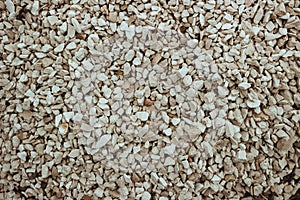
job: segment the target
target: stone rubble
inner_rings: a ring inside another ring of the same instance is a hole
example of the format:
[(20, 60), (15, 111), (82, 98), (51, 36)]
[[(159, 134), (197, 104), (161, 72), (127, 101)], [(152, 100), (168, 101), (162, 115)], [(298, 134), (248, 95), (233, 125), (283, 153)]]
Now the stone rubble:
[(0, 2), (0, 130), (1, 134), (0, 141), (0, 199), (140, 199), (144, 200), (191, 199), (300, 199), (299, 179), (300, 129), (300, 72), (299, 67), (300, 49), (299, 35), (300, 27), (300, 0), (289, 1), (217, 0), (201, 1), (183, 0), (130, 2), (126, 0), (113, 3), (95, 0), (50, 1), (40, 0), (17, 1), (7, 0)]

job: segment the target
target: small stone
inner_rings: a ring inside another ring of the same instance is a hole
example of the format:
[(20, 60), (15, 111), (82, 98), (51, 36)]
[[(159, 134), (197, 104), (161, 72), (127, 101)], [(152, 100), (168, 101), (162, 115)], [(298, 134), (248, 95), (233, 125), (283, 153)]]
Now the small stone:
[(130, 49), (125, 55), (125, 60), (127, 61), (131, 61), (135, 55), (135, 54), (134, 50), (132, 50)]
[(41, 175), (42, 173), (42, 178), (47, 178), (49, 174), (49, 170), (47, 165), (42, 165), (42, 171)]
[(213, 148), (212, 147), (209, 142), (206, 141), (205, 140), (202, 144), (204, 148), (206, 153), (207, 153), (209, 157), (212, 157), (214, 152)]
[(28, 80), (28, 78), (26, 74), (22, 74), (19, 80), (21, 82), (27, 82)]
[(264, 8), (262, 7), (260, 7), (257, 12), (253, 20), (254, 23), (257, 24), (260, 22), (263, 17), (264, 13)]
[(242, 160), (246, 160), (247, 159), (245, 150), (239, 150), (237, 154), (238, 159)]
[(163, 130), (163, 133), (167, 136), (171, 136), (172, 134), (172, 130), (173, 129), (169, 128), (165, 130)]
[(103, 92), (105, 98), (108, 99), (109, 99), (112, 93), (112, 90), (108, 87), (106, 86), (108, 85), (104, 85), (102, 88), (102, 92)]
[(147, 112), (140, 111), (142, 112), (137, 112), (136, 115), (136, 117), (142, 121), (146, 121), (148, 119), (149, 115), (149, 113)]
[(166, 197), (159, 197), (159, 200), (168, 200), (168, 198)]
[(185, 76), (183, 80), (184, 85), (186, 86), (190, 86), (191, 85), (193, 81), (191, 76), (189, 75), (187, 76)]
[(26, 161), (26, 159), (27, 153), (25, 152), (21, 152), (17, 153), (17, 155), (21, 160)]
[(167, 166), (175, 165), (175, 160), (173, 158), (169, 157), (168, 156), (165, 160), (164, 165)]
[(128, 29), (128, 24), (124, 21), (122, 22), (121, 22), (120, 26), (120, 30), (123, 31), (127, 31)]
[(281, 36), (280, 34), (275, 34), (267, 32), (265, 32), (265, 40), (267, 41), (274, 40)]
[(259, 107), (261, 102), (259, 101), (261, 100), (256, 100), (252, 101), (248, 100), (246, 102), (248, 107), (251, 108), (255, 108)]
[(171, 144), (171, 145), (164, 147), (164, 153), (170, 155), (172, 155), (174, 153), (176, 146), (175, 144)]
[(213, 182), (217, 182), (217, 183), (221, 181), (221, 178), (219, 177), (220, 176), (214, 175), (211, 180)]
[(130, 40), (134, 37), (135, 33), (135, 26), (134, 25), (130, 25), (128, 28), (127, 32), (126, 30), (125, 33), (126, 37)]
[(203, 87), (204, 83), (204, 81), (202, 80), (197, 80), (193, 82), (193, 88), (197, 90), (199, 90)]
[(188, 69), (186, 66), (183, 66), (182, 68), (178, 70), (179, 74), (180, 74), (181, 78), (185, 77), (189, 70)]
[(99, 18), (98, 21), (98, 25), (101, 26), (105, 26), (106, 25), (106, 21), (102, 18)]
[(150, 200), (151, 198), (151, 194), (149, 192), (145, 191), (142, 196), (141, 199), (144, 200)]
[(88, 124), (84, 123), (82, 123), (80, 129), (84, 131), (89, 132), (94, 130), (94, 128)]
[(86, 54), (86, 52), (84, 48), (80, 48), (75, 54), (75, 58), (79, 61), (83, 60)]
[(13, 1), (10, 0), (6, 0), (5, 2), (7, 10), (12, 14), (13, 13), (15, 13), (15, 6), (13, 2)]
[(167, 187), (168, 186), (167, 183), (163, 177), (161, 177), (160, 176), (159, 181), (162, 185), (163, 187)]
[(133, 63), (133, 64), (137, 66), (141, 64), (141, 59), (139, 58), (134, 58)]
[[(53, 48), (51, 45), (47, 44), (45, 44), (41, 49), (44, 53), (49, 52), (50, 49), (54, 49)], [(52, 59), (51, 58), (51, 60), (52, 60)]]
[(149, 107), (153, 105), (153, 102), (149, 99), (145, 99), (144, 104), (145, 106)]
[(190, 0), (183, 0), (183, 5), (188, 6), (192, 5), (190, 4)]
[(282, 35), (287, 35), (288, 31), (287, 33), (287, 28), (279, 28), (279, 33)]
[(171, 121), (174, 126), (178, 125), (180, 123), (180, 119), (178, 118), (173, 118)]
[(61, 44), (59, 44), (54, 50), (55, 53), (59, 53), (62, 52), (65, 46), (65, 44), (63, 43)]
[(58, 21), (58, 17), (56, 16), (48, 16), (47, 18), (49, 23), (50, 23), (51, 26), (55, 25)]
[(102, 198), (103, 196), (104, 190), (101, 188), (97, 188), (94, 193), (96, 197)]
[(65, 33), (67, 30), (68, 25), (67, 22), (64, 22), (59, 28), (59, 30), (63, 33)]
[(239, 127), (232, 124), (230, 121), (226, 120), (225, 125), (226, 123), (225, 129), (226, 127), (226, 136), (228, 137), (232, 137), (236, 134), (235, 133), (239, 132)]
[(74, 149), (69, 153), (69, 157), (73, 158), (78, 157), (80, 153), (79, 149)]
[(14, 136), (12, 139), (12, 143), (14, 147), (18, 147), (21, 141), (17, 136)]
[(84, 69), (88, 70), (86, 71), (91, 71), (94, 67), (91, 62), (87, 61), (89, 60), (85, 60), (82, 62)]
[(276, 135), (280, 138), (289, 138), (289, 136), (285, 131), (281, 130), (280, 130), (276, 132)]
[(196, 39), (192, 39), (188, 41), (187, 44), (190, 48), (195, 48), (199, 43), (200, 42)]
[(72, 18), (71, 21), (75, 29), (78, 33), (81, 33), (81, 26), (77, 20), (76, 18)]
[(247, 82), (241, 82), (243, 83), (239, 83), (238, 87), (241, 89), (246, 90), (250, 88), (251, 86), (251, 84)]
[(56, 116), (55, 119), (55, 127), (58, 127), (60, 122), (62, 118), (62, 114), (60, 114)]
[(200, 25), (203, 27), (205, 23), (205, 18), (203, 14), (200, 14), (199, 17)]
[(31, 13), (34, 15), (38, 15), (39, 7), (39, 1), (37, 0), (35, 0), (33, 4), (32, 3)]
[(102, 135), (99, 140), (100, 141), (97, 141), (95, 145), (94, 144), (93, 148), (101, 148), (107, 144), (111, 138), (111, 134), (104, 134), (106, 135)]
[(71, 121), (69, 120), (73, 118), (74, 114), (74, 112), (64, 112), (63, 115), (66, 121), (67, 122)]
[(260, 195), (263, 191), (263, 186), (259, 185), (255, 185), (257, 186), (254, 186), (254, 190), (252, 191), (254, 191), (254, 195), (256, 196)]
[(233, 16), (227, 13), (226, 14), (224, 17), (224, 19), (225, 19), (229, 22), (231, 22), (233, 20)]
[(232, 24), (226, 23), (224, 25), (223, 23), (222, 30), (227, 30), (232, 28)]
[(73, 42), (69, 43), (66, 47), (66, 49), (71, 50), (75, 49), (76, 47), (76, 46), (75, 42)]
[(55, 94), (60, 91), (60, 88), (58, 86), (54, 85), (55, 86), (52, 86), (51, 90), (53, 95), (54, 94)]

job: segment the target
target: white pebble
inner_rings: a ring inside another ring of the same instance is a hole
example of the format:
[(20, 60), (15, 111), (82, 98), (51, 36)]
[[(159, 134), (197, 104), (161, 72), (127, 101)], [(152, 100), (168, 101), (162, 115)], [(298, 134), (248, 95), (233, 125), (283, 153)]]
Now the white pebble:
[(101, 188), (97, 188), (94, 193), (96, 197), (100, 197), (99, 198), (103, 197), (103, 192), (105, 191)]
[(17, 153), (17, 155), (21, 160), (26, 161), (26, 159), (27, 153), (25, 152), (21, 152)]
[(96, 143), (93, 147), (94, 148), (100, 148), (104, 146), (108, 143), (111, 138), (111, 135), (109, 134), (104, 134), (106, 135), (102, 135), (100, 139)]
[(182, 79), (184, 77), (184, 75), (185, 77), (188, 72), (189, 71), (187, 67), (185, 66), (182, 67), (182, 68), (178, 70), (179, 73)]
[(55, 119), (55, 127), (58, 127), (60, 122), (62, 118), (62, 114), (60, 114), (56, 116)]
[(125, 55), (125, 60), (127, 61), (131, 61), (133, 58), (135, 54), (134, 50), (129, 50)]
[(247, 153), (243, 150), (239, 150), (237, 154), (238, 159), (245, 160), (247, 159), (246, 154)]
[(173, 118), (172, 121), (171, 121), (174, 126), (178, 125), (180, 123), (180, 119), (178, 118)]
[(84, 60), (82, 63), (84, 68), (88, 71), (91, 71), (92, 70), (94, 66), (92, 65), (93, 64), (88, 61), (88, 60)]
[(194, 81), (193, 84), (193, 88), (197, 90), (201, 89), (203, 87), (204, 81), (202, 80), (196, 80), (198, 81)]
[(144, 200), (150, 200), (151, 198), (151, 194), (149, 192), (145, 191), (142, 196), (141, 199)]
[(48, 16), (47, 18), (49, 23), (50, 23), (51, 26), (55, 25), (58, 21), (58, 17), (56, 16)]
[(73, 118), (74, 114), (74, 112), (64, 112), (63, 115), (66, 121), (67, 122), (71, 121), (69, 120)]
[(74, 158), (78, 157), (80, 153), (79, 149), (74, 149), (69, 153), (69, 157)]
[(136, 117), (142, 121), (146, 121), (148, 119), (149, 115), (149, 113), (147, 112), (140, 111), (142, 112), (137, 112), (136, 115)]
[(183, 80), (184, 85), (186, 86), (190, 86), (192, 83), (192, 78), (189, 74), (188, 76), (185, 76)]
[(252, 101), (248, 100), (246, 102), (248, 107), (251, 108), (256, 108), (260, 106), (260, 100), (256, 100)]
[(251, 84), (247, 82), (241, 82), (243, 83), (239, 83), (238, 87), (241, 89), (246, 90), (250, 88), (251, 86)]
[(76, 48), (76, 46), (75, 42), (73, 42), (69, 43), (66, 47), (66, 49), (71, 50)]
[(63, 43), (61, 44), (59, 44), (54, 50), (55, 53), (59, 53), (63, 51), (65, 44)]
[(196, 47), (199, 42), (197, 39), (192, 39), (188, 41), (187, 44), (189, 47), (194, 48)]
[(42, 178), (47, 178), (49, 173), (49, 170), (47, 165), (42, 165), (42, 171), (41, 175), (42, 173)]
[(175, 144), (171, 144), (171, 145), (164, 147), (164, 153), (170, 155), (172, 155), (174, 153), (176, 146)]
[(163, 133), (167, 136), (171, 136), (172, 134), (172, 130), (173, 129), (169, 128), (165, 130), (163, 130)]

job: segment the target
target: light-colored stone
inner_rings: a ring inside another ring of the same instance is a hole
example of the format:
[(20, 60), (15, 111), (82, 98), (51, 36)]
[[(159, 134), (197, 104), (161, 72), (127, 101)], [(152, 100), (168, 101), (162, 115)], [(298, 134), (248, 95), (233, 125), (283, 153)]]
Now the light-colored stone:
[(259, 107), (261, 102), (259, 101), (261, 100), (257, 100), (251, 101), (252, 100), (247, 100), (246, 102), (248, 107), (251, 108), (255, 108)]
[(165, 154), (172, 155), (174, 153), (176, 146), (175, 144), (170, 144), (172, 145), (169, 145), (165, 147), (164, 148), (164, 152)]
[(238, 87), (241, 89), (246, 90), (250, 88), (251, 86), (251, 84), (247, 82), (241, 82), (243, 83), (239, 83)]
[(26, 159), (27, 153), (24, 151), (22, 152), (17, 153), (17, 155), (22, 161), (26, 161)]
[(49, 169), (47, 165), (45, 164), (43, 165), (42, 166), (42, 171), (41, 169), (42, 178), (47, 178), (49, 175)]
[(136, 113), (136, 117), (142, 121), (147, 121), (149, 117), (149, 113), (147, 112), (141, 111)]
[(151, 194), (147, 191), (145, 191), (142, 196), (141, 199), (144, 200), (150, 200), (151, 198)]
[(66, 44), (63, 43), (59, 44), (55, 49), (54, 47), (54, 52), (57, 53), (59, 53), (63, 51), (65, 46), (65, 45)]
[(90, 61), (86, 60), (85, 59), (82, 63), (85, 70), (86, 68), (87, 71), (91, 71), (93, 68), (94, 67)]
[(94, 193), (96, 197), (101, 198), (103, 197), (104, 191), (102, 188), (97, 188)]
[(5, 0), (5, 4), (7, 9), (11, 14), (15, 13), (15, 6), (12, 0)]
[(245, 150), (239, 150), (237, 154), (237, 158), (241, 160), (246, 160), (247, 159)]
[(60, 114), (56, 116), (55, 119), (55, 127), (58, 127), (62, 118), (62, 114)]
[(134, 50), (130, 49), (125, 55), (125, 59), (126, 61), (130, 61), (134, 58), (135, 54)]
[(50, 23), (51, 26), (55, 25), (58, 21), (58, 17), (56, 16), (48, 16), (47, 18), (49, 23)]
[(69, 153), (69, 157), (74, 158), (78, 157), (80, 154), (80, 150), (78, 149), (74, 149)]
[(109, 142), (111, 138), (111, 134), (105, 134), (101, 136), (100, 139), (99, 138), (97, 142), (96, 140), (96, 144), (92, 147), (97, 149), (99, 148), (102, 148), (104, 146)]
[(168, 129), (163, 130), (163, 133), (167, 136), (171, 136), (172, 134), (172, 129), (170, 128), (166, 128)]

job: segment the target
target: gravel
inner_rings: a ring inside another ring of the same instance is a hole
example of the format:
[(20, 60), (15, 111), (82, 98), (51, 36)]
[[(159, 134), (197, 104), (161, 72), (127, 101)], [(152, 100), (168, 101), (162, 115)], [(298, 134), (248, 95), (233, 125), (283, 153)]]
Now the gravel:
[(210, 0), (205, 2), (188, 0), (130, 2), (126, 0), (113, 3), (95, 0), (48, 1), (42, 0), (20, 1), (6, 0), (0, 2), (0, 149), (0, 199), (157, 199), (161, 200), (172, 199), (299, 199), (300, 109), (300, 84), (299, 1), (255, 1), (251, 0), (223, 1)]

